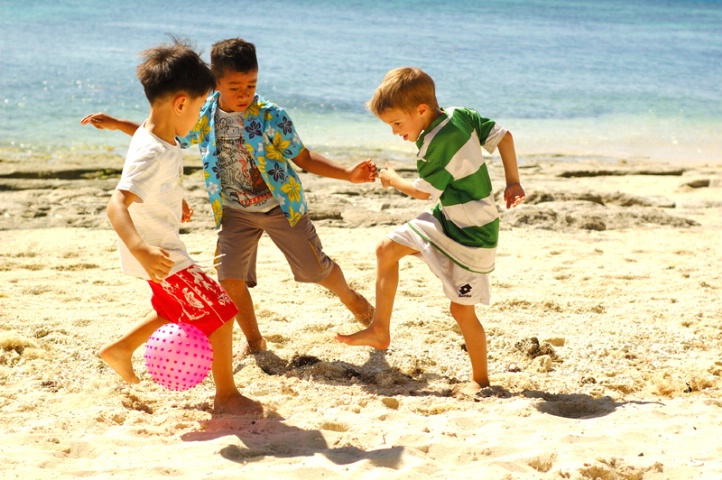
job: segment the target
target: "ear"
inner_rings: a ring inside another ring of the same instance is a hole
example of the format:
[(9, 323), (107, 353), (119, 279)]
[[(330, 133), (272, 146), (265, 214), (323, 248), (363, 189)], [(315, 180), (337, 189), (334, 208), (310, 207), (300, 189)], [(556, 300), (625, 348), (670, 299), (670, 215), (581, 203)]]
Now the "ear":
[(430, 109), (428, 105), (422, 103), (417, 106), (417, 111), (418, 115), (423, 117)]
[(188, 109), (189, 102), (189, 98), (184, 94), (177, 94), (174, 98), (172, 103), (174, 111), (178, 114), (182, 114), (187, 107)]

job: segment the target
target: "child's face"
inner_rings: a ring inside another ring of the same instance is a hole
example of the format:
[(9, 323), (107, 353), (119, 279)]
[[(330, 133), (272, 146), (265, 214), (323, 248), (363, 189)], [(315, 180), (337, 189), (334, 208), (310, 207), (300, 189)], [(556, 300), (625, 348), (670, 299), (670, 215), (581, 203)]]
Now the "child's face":
[(379, 117), (383, 122), (391, 126), (393, 134), (401, 136), (405, 141), (415, 142), (418, 138), (421, 132), (427, 127), (425, 118), (420, 107), (410, 112), (407, 112), (400, 109), (390, 109), (380, 114)]
[(221, 77), (217, 79), (217, 89), (220, 94), (219, 104), (221, 109), (227, 112), (245, 112), (253, 100), (255, 94), (258, 76), (258, 70), (253, 70), (248, 72), (241, 72), (227, 71)]

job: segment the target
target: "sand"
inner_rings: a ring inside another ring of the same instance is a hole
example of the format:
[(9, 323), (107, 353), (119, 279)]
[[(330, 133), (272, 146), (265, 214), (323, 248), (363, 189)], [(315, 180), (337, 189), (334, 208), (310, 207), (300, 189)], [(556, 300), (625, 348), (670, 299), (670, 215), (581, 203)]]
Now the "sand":
[[(252, 291), (261, 329), (268, 341), (269, 351), (235, 361), (235, 381), (243, 393), (265, 404), (265, 416), (257, 418), (213, 414), (211, 377), (189, 392), (173, 392), (155, 384), (146, 371), (141, 347), (133, 359), (141, 384), (126, 384), (96, 356), (100, 346), (119, 337), (150, 309), (148, 285), (119, 273), (115, 240), (104, 210), (123, 159), (114, 154), (8, 157), (0, 161), (0, 478), (347, 479), (722, 479), (722, 166), (670, 166), (592, 158), (527, 157), (520, 172), (529, 200), (515, 211), (502, 211), (502, 230), (496, 271), (492, 275), (492, 306), (476, 308), (488, 335), (490, 376), (493, 386), (474, 395), (455, 394), (455, 386), (470, 380), (470, 364), (439, 283), (418, 259), (403, 259), (389, 350), (347, 347), (332, 340), (335, 333), (351, 333), (359, 327), (340, 303), (319, 286), (295, 283), (281, 254), (265, 236), (259, 252), (259, 286)], [(326, 251), (341, 265), (350, 284), (374, 300), (375, 244), (397, 225), (429, 206), (375, 185), (354, 185), (303, 174), (313, 217)], [(191, 160), (185, 185), (197, 216), (182, 235), (192, 255), (201, 260), (213, 256), (215, 236), (198, 166)], [(502, 188), (500, 163), (493, 165), (495, 187)], [(242, 344), (242, 334), (235, 328), (235, 346)]]

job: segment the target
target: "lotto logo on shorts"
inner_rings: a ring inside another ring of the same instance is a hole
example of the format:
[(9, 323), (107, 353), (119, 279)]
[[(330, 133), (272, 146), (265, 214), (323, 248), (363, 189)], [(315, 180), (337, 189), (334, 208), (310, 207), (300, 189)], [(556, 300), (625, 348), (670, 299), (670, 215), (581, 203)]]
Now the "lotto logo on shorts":
[(459, 288), (459, 295), (457, 296), (462, 297), (469, 298), (471, 297), (470, 293), (472, 289), (472, 287), (468, 284), (466, 284), (460, 287)]

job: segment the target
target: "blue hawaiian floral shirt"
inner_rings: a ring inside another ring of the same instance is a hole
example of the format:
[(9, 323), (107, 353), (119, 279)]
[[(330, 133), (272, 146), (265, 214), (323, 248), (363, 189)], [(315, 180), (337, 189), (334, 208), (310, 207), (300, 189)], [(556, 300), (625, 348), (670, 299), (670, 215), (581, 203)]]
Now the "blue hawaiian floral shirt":
[[(292, 167), (290, 160), (296, 157), (304, 147), (289, 116), (284, 109), (268, 101), (256, 93), (253, 101), (246, 111), (244, 121), (244, 134), (245, 146), (251, 155), (268, 187), (282, 208), (291, 226), (294, 226), (307, 211), (307, 207), (304, 190), (297, 174)], [(188, 135), (177, 139), (184, 149), (197, 143), (201, 152), (206, 185), (217, 228), (221, 225), (222, 215), (221, 184), (218, 173), (216, 139), (214, 120), (218, 105), (219, 93), (215, 92), (201, 109), (200, 119)]]

